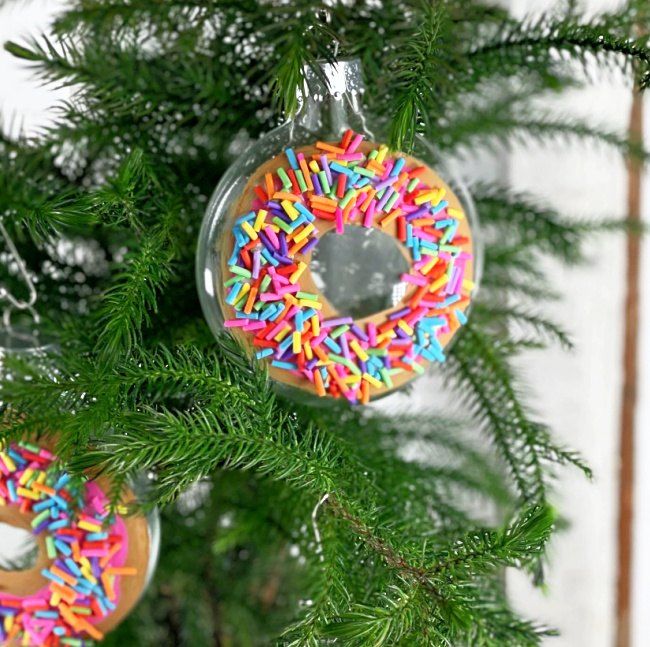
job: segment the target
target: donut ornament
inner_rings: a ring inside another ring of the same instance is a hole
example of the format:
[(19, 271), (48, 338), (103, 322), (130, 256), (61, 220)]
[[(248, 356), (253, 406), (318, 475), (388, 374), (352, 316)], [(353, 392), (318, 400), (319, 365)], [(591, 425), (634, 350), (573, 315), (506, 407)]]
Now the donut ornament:
[[(199, 247), (197, 274), (204, 311), (215, 332), (226, 327), (258, 360), (267, 363), (270, 377), (278, 384), (316, 396), (342, 398), (361, 405), (403, 387), (433, 364), (444, 363), (448, 346), (466, 319), (477, 280), (477, 252), (473, 235), (471, 202), (418, 157), (397, 153), (349, 127), (335, 139), (300, 131), (300, 121), (292, 131), (292, 142), (260, 163), (244, 162), (245, 172), (237, 178), (225, 176), (216, 190), (208, 210)], [(319, 110), (346, 94), (320, 88)], [(325, 65), (334, 86), (339, 82), (349, 89), (349, 73), (341, 80)], [(266, 149), (264, 137), (259, 148)]]
[[(110, 483), (104, 477), (96, 480), (68, 473), (48, 448), (27, 441), (0, 446), (0, 521), (5, 549), (16, 531), (31, 539), (35, 545), (30, 563), (20, 563), (9, 569), (4, 558), (0, 564), (0, 645), (86, 646), (99, 641), (125, 617), (138, 600), (153, 569), (157, 551), (155, 521), (150, 525), (146, 518), (138, 515), (126, 516), (121, 506), (116, 513), (111, 510), (107, 493)], [(134, 493), (126, 487), (121, 502), (125, 506), (134, 501)]]

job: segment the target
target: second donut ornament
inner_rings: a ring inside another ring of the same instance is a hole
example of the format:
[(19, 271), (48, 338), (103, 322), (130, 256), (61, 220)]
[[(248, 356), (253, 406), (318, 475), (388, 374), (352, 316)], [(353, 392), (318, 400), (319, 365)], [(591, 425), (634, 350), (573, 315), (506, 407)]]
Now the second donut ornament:
[[(464, 324), (474, 285), (474, 248), (471, 230), (459, 198), (434, 170), (412, 157), (390, 153), (387, 146), (375, 144), (348, 129), (339, 142), (318, 142), (294, 150), (290, 148), (261, 166), (249, 180), (235, 207), (220, 252), (223, 282), (220, 303), (226, 326), (254, 351), (256, 358), (269, 362), (271, 378), (324, 396), (343, 397), (353, 403), (365, 403), (402, 385), (425, 371), (428, 364), (445, 361), (445, 349), (460, 326)], [(397, 240), (410, 268), (400, 276), (402, 297), (393, 307), (356, 319), (339, 312), (317, 286), (312, 270), (312, 255), (323, 235), (332, 232), (343, 236), (348, 227), (376, 228)]]
[[(157, 552), (145, 517), (137, 515), (127, 517), (111, 511), (107, 493), (110, 483), (103, 479), (94, 480), (68, 473), (46, 447), (21, 441), (0, 448), (0, 522), (29, 531), (35, 538), (38, 550), (34, 566), (20, 570), (0, 570), (0, 645), (85, 646), (101, 640), (106, 632), (116, 627), (134, 606), (146, 585)], [(125, 488), (122, 499), (125, 504), (134, 501), (133, 493)]]

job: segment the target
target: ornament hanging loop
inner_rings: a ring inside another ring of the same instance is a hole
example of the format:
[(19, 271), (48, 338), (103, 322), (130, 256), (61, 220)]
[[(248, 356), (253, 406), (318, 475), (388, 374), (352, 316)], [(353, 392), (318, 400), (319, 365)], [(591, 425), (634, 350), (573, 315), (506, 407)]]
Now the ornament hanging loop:
[(14, 310), (30, 312), (36, 324), (40, 320), (38, 315), (34, 308), (38, 295), (34, 284), (30, 276), (24, 261), (17, 249), (2, 220), (0, 220), (0, 233), (4, 239), (8, 250), (11, 256), (16, 263), (20, 275), (28, 290), (28, 297), (25, 301), (16, 297), (5, 287), (0, 286), (0, 301), (4, 301), (8, 302), (2, 313), (2, 318), (3, 324), (7, 330), (11, 330), (11, 316)]
[(339, 52), (340, 42), (336, 35), (331, 31), (330, 27), (332, 20), (331, 10), (327, 8), (320, 8), (316, 10), (316, 17), (319, 22), (326, 27), (327, 31), (332, 35), (332, 41), (330, 45), (332, 49), (331, 59), (336, 60)]

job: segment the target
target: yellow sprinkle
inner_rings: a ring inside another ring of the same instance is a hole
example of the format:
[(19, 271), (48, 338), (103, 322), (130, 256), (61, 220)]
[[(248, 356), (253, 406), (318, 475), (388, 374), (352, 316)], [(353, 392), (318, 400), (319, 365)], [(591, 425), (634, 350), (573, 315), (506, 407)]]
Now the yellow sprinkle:
[(284, 210), (291, 219), (294, 220), (299, 216), (299, 213), (293, 205), (289, 200), (284, 200), (280, 203)]
[(38, 501), (40, 497), (40, 494), (27, 489), (22, 487), (16, 489), (18, 495), (28, 498), (35, 501)]
[(260, 209), (257, 214), (254, 224), (254, 229), (259, 232), (261, 229), (265, 221), (265, 219), (268, 213), (265, 209)]
[(412, 327), (407, 324), (404, 320), (400, 319), (398, 322), (398, 325), (404, 332), (410, 336), (412, 336), (414, 331)]
[(350, 348), (356, 353), (360, 360), (365, 362), (369, 360), (369, 356), (356, 340), (351, 340), (349, 343)]
[(475, 283), (472, 280), (468, 279), (464, 279), (462, 282), (462, 286), (465, 290), (470, 291), (475, 287)]
[(297, 305), (299, 304), (299, 300), (291, 294), (286, 294), (285, 293), (284, 298), (286, 302), (292, 305)]
[(388, 149), (386, 146), (382, 145), (379, 149), (375, 161), (380, 164), (383, 163), (385, 157), (388, 151)]
[(420, 272), (425, 275), (426, 275), (434, 268), (438, 261), (438, 257), (433, 257), (427, 264), (420, 269)]
[(4, 452), (0, 452), (0, 456), (5, 464), (9, 471), (12, 472), (16, 471), (16, 466), (14, 462), (9, 455), (5, 454)]
[(294, 242), (299, 242), (306, 238), (315, 228), (311, 223), (306, 226), (297, 234), (293, 238)]
[(29, 480), (34, 473), (33, 469), (29, 468), (25, 470), (25, 471), (22, 475), (19, 480), (19, 484), (24, 486)]
[(361, 380), (361, 376), (355, 375), (351, 375), (341, 379), (341, 381), (347, 385), (354, 384), (360, 381)]
[(309, 360), (313, 359), (313, 351), (309, 341), (307, 341), (303, 346), (305, 354), (306, 359)]
[(256, 240), (258, 239), (258, 235), (256, 230), (246, 221), (244, 221), (241, 226), (242, 226), (243, 231), (244, 230), (251, 240)]
[(306, 264), (304, 262), (300, 261), (298, 265), (298, 267), (291, 275), (289, 279), (291, 284), (295, 284), (298, 280), (306, 268)]
[(433, 293), (435, 292), (445, 285), (449, 280), (449, 276), (445, 274), (433, 283), (429, 289), (429, 292)]
[(290, 325), (286, 324), (288, 325), (280, 331), (274, 338), (275, 340), (279, 342), (283, 340), (291, 330), (291, 329)]
[(420, 205), (426, 202), (431, 202), (432, 204), (436, 204), (441, 200), (438, 197), (439, 191), (436, 189), (434, 189), (420, 194), (416, 197), (414, 201), (416, 205)]
[(316, 160), (312, 160), (309, 164), (309, 168), (313, 171), (311, 172), (318, 173), (320, 170), (320, 168), (317, 163)]
[(299, 354), (301, 350), (301, 332), (295, 331), (292, 335), (292, 349), (294, 354)]
[(315, 309), (316, 310), (321, 310), (322, 308), (322, 303), (313, 300), (305, 299), (299, 299), (298, 302), (299, 305), (302, 306)]
[(447, 212), (451, 217), (456, 219), (461, 220), (465, 218), (465, 216), (464, 212), (460, 209), (453, 208), (449, 208), (448, 207)]
[(314, 336), (318, 336), (320, 333), (320, 321), (317, 315), (313, 315), (311, 319), (311, 325)]
[(94, 524), (89, 522), (85, 520), (82, 520), (78, 522), (77, 526), (82, 529), (86, 530), (90, 532), (101, 532), (101, 524)]
[(368, 383), (377, 388), (382, 388), (383, 386), (382, 382), (381, 382), (369, 374), (364, 372), (363, 376), (363, 380), (364, 378)]

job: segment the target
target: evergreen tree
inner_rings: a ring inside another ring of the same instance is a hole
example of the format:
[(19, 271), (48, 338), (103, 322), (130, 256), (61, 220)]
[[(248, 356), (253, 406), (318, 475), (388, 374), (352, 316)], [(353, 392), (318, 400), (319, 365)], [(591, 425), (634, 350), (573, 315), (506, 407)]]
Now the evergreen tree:
[[(570, 335), (545, 315), (544, 303), (555, 297), (538, 260), (544, 254), (570, 265), (581, 260), (582, 242), (593, 233), (626, 225), (609, 219), (579, 222), (505, 186), (473, 186), (486, 244), (483, 290), (442, 371), (452, 392), (466, 404), (467, 416), (461, 421), (441, 410), (395, 416), (333, 404), (319, 408), (300, 406), (276, 394), (265, 375), (226, 334), (215, 340), (205, 325), (194, 287), (194, 255), (198, 230), (209, 194), (230, 162), (229, 147), (239, 133), (255, 138), (294, 110), (305, 67), (334, 56), (332, 39), (339, 40), (338, 55), (362, 58), (368, 110), (387, 122), (393, 147), (407, 151), (420, 131), (447, 154), (523, 141), (587, 139), (643, 160), (649, 155), (637, 140), (590, 124), (539, 111), (538, 99), (590, 81), (586, 66), (621, 67), (642, 89), (650, 83), (650, 46), (643, 34), (650, 22), (646, 1), (632, 2), (619, 11), (586, 19), (572, 2), (529, 22), (480, 0), (285, 2), (242, 0), (71, 0), (57, 17), (48, 36), (5, 43), (6, 50), (29, 63), (43, 83), (73, 87), (73, 99), (57, 106), (55, 122), (36, 137), (2, 137), (0, 144), (0, 216), (38, 283), (42, 327), (58, 341), (47, 360), (55, 371), (22, 360), (8, 359), (14, 379), (2, 383), (2, 398), (16, 413), (2, 430), (3, 439), (55, 433), (58, 452), (77, 470), (92, 468), (112, 475), (116, 493), (129, 476), (143, 470), (154, 476), (147, 505), (162, 505), (164, 544), (155, 580), (135, 613), (105, 641), (107, 645), (536, 645), (553, 631), (514, 613), (503, 591), (503, 568), (521, 568), (541, 583), (544, 551), (557, 519), (549, 501), (553, 473), (561, 464), (590, 470), (531, 410), (512, 362), (522, 350), (558, 343), (570, 348)], [(14, 267), (2, 267), (1, 282), (17, 295), (24, 289)], [(420, 460), (409, 460), (402, 447), (417, 446)], [(326, 8), (332, 16), (327, 24), (318, 15)]]

